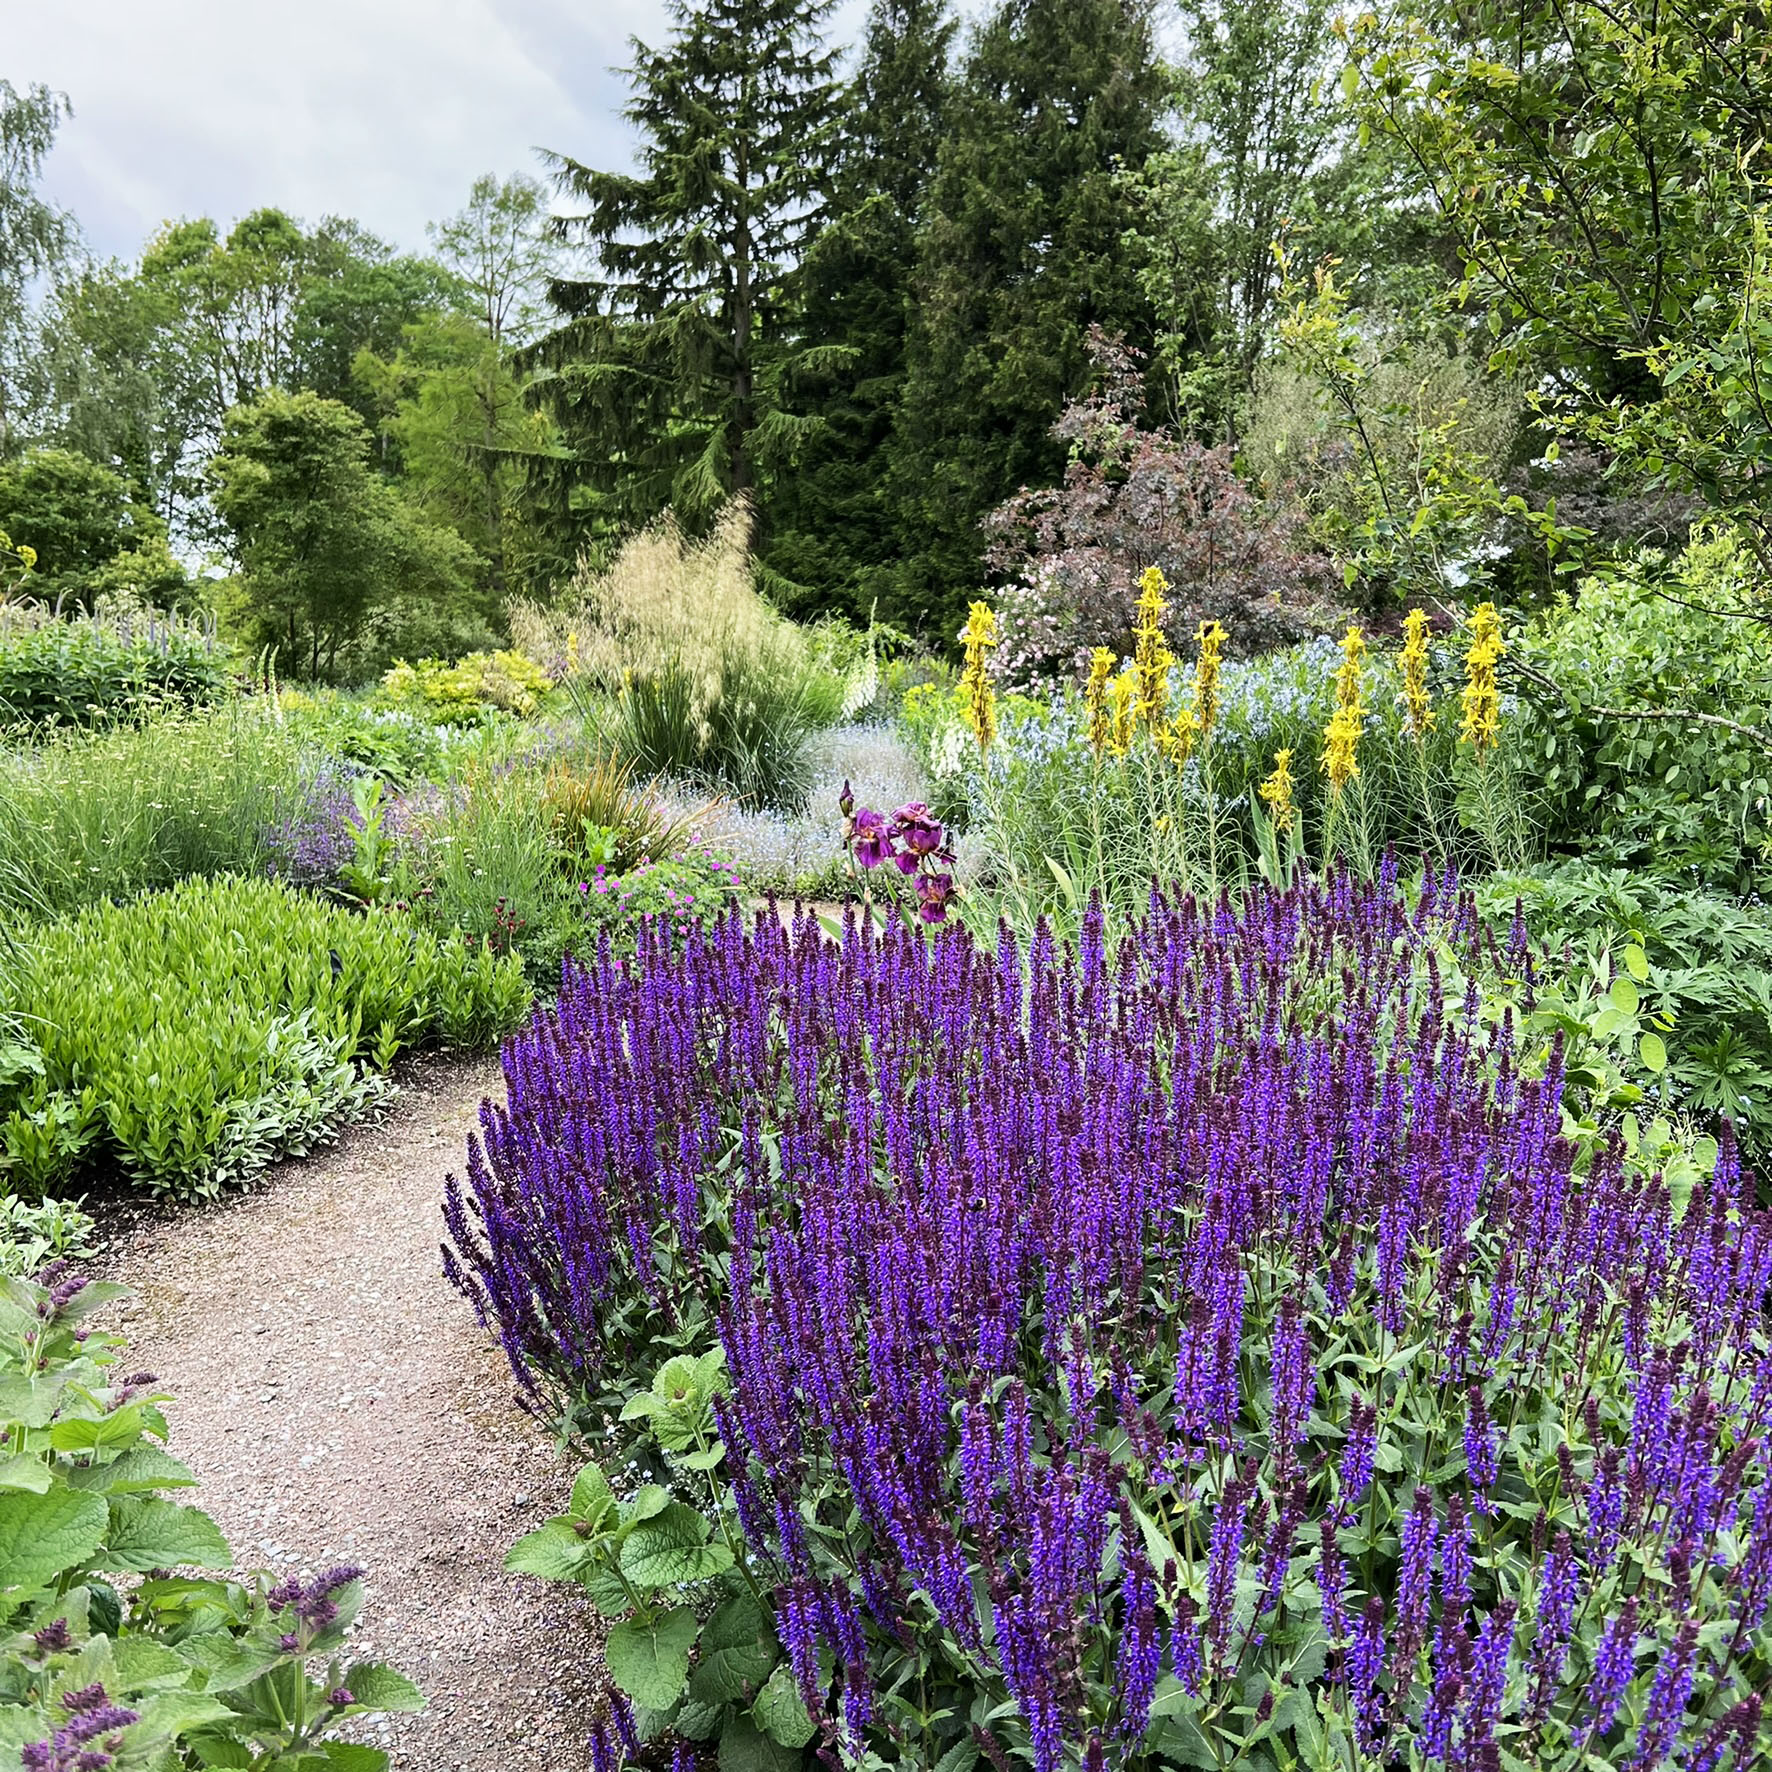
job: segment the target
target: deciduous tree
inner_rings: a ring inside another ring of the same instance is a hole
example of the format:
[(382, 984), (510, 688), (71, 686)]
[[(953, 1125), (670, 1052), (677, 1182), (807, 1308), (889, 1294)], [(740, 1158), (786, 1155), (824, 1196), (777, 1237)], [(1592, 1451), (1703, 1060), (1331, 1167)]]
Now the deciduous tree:
[(455, 533), (424, 522), (369, 465), (370, 433), (350, 408), (312, 393), (271, 390), (227, 415), (221, 447), (207, 468), (217, 512), (228, 527), (239, 574), (229, 615), (251, 645), (276, 648), (282, 670), (315, 679), (358, 673), (377, 655), (411, 638), (425, 646), (484, 619), (474, 605), (471, 552)]

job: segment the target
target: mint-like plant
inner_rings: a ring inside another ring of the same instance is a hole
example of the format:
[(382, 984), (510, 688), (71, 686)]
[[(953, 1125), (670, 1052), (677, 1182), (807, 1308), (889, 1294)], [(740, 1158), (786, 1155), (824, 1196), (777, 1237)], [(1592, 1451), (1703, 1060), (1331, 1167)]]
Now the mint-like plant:
[(347, 1631), (362, 1603), (361, 1568), (339, 1565), (309, 1580), (180, 1575), (175, 1570), (226, 1570), (233, 1556), (211, 1517), (173, 1495), (198, 1479), (166, 1449), (165, 1397), (150, 1374), (121, 1375), (125, 1342), (92, 1328), (92, 1319), (128, 1289), (89, 1282), (53, 1262), (36, 1281), (0, 1279), (0, 1772), (171, 1772), (177, 1768), (226, 1767), (256, 1772), (382, 1772), (389, 1760), (384, 1750), (339, 1739), (339, 1726), (367, 1713), (417, 1710), (423, 1699), (414, 1684), (388, 1666), (345, 1659)]

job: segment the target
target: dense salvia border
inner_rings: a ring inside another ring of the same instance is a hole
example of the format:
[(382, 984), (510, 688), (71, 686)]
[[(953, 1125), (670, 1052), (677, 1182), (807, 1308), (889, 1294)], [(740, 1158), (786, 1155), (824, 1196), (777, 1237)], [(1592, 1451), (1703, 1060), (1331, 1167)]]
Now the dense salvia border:
[(1687, 1203), (1566, 1117), (1562, 1048), (1531, 1030), (1531, 963), (1518, 947), (1496, 955), (1452, 881), (1430, 878), (1412, 903), (1390, 878), (1257, 891), (1235, 905), (1164, 901), (1111, 953), (1093, 920), (1074, 952), (847, 925), (840, 942), (763, 915), (571, 973), (561, 1001), (505, 1049), (510, 1108), (487, 1106), (464, 1184), (450, 1184), (448, 1262), (539, 1407), (607, 1383), (657, 1326), (705, 1323), (725, 1346), (733, 1387), (720, 1406), (732, 1503), (775, 1594), (779, 1632), (834, 1747), (858, 1762), (1106, 1767), (1246, 1763), (1422, 1768), (1750, 1766), (1764, 1750), (1772, 1569), (1772, 1368), (1765, 1323), (1772, 1233), (1729, 1153)]

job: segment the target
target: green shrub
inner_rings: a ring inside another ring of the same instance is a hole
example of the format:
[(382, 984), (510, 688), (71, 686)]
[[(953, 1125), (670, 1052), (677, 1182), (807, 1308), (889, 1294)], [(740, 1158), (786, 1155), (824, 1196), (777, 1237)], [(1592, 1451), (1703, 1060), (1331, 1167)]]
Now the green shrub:
[(231, 1580), (168, 1573), (178, 1569), (226, 1570), (233, 1554), (209, 1515), (169, 1496), (196, 1485), (196, 1475), (163, 1448), (168, 1428), (151, 1378), (122, 1378), (123, 1340), (93, 1329), (92, 1318), (127, 1293), (125, 1287), (90, 1284), (50, 1271), (47, 1284), (0, 1281), (0, 1429), (8, 1449), (0, 1513), (0, 1764), (134, 1768), (251, 1767), (260, 1772), (316, 1772), (323, 1767), (382, 1772), (389, 1758), (381, 1749), (337, 1742), (338, 1726), (367, 1713), (419, 1710), (424, 1700), (410, 1680), (380, 1663), (345, 1663), (347, 1633), (362, 1603), (361, 1569), (334, 1567), (306, 1584), (263, 1576)]
[(30, 729), (99, 726), (139, 720), (166, 710), (199, 706), (222, 700), (230, 690), (232, 657), (203, 623), (146, 613), (112, 620), (94, 616), (36, 620), (0, 611), (0, 726)]
[[(1772, 628), (1729, 611), (1752, 609), (1761, 568), (1737, 537), (1727, 532), (1698, 540), (1672, 561), (1651, 553), (1582, 583), (1577, 592), (1519, 636), (1522, 659), (1564, 693), (1526, 683), (1529, 718), (1517, 724), (1509, 747), (1538, 784), (1548, 840), (1603, 861), (1740, 892), (1764, 891), (1772, 882), (1772, 755), (1765, 744), (1716, 720), (1772, 732)], [(1694, 711), (1710, 720), (1618, 717), (1596, 709)]]
[(261, 872), (270, 856), (269, 837), (275, 824), (306, 797), (313, 764), (298, 735), (278, 723), (262, 700), (232, 701), (215, 710), (157, 719), (141, 727), (100, 734), (70, 734), (29, 750), (0, 754), (0, 912), (66, 912), (100, 899), (120, 899), (190, 877)]
[(1654, 1007), (1667, 1024), (1656, 1029), (1657, 1078), (1664, 1104), (1710, 1124), (1725, 1114), (1734, 1122), (1745, 1156), (1765, 1178), (1772, 1174), (1772, 907), (1744, 904), (1630, 871), (1571, 862), (1523, 873), (1494, 875), (1478, 885), (1479, 904), (1495, 923), (1509, 919), (1518, 903), (1534, 936), (1556, 949), (1638, 942), (1655, 971)]
[(279, 1156), (301, 1152), (383, 1093), (379, 1076), (402, 1050), (429, 1042), (480, 1046), (493, 1042), (520, 1018), (529, 997), (519, 968), (479, 945), (444, 942), (399, 912), (358, 916), (271, 881), (233, 879), (188, 883), (120, 905), (102, 904), (34, 931), (16, 971), (14, 1007), (35, 1053), (0, 1127), (16, 1188), (54, 1190), (100, 1156), (115, 1160), (134, 1186), (196, 1197), (248, 1180)]
[(417, 666), (398, 660), (383, 676), (377, 699), (387, 706), (420, 712), (438, 723), (476, 722), (491, 708), (525, 717), (533, 715), (554, 684), (545, 670), (520, 650), (469, 653), (452, 665), (438, 659), (422, 659)]
[(285, 726), (315, 750), (370, 771), (398, 787), (448, 773), (452, 756), (470, 751), (481, 735), (477, 728), (438, 724), (422, 712), (374, 706), (364, 699), (334, 690), (305, 690), (285, 687), (278, 692), (278, 708)]

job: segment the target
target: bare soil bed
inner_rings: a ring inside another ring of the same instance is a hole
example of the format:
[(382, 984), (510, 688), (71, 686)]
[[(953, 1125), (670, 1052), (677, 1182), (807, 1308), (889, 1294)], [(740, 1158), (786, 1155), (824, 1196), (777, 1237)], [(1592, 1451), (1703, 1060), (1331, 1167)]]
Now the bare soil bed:
[(260, 1189), (205, 1209), (141, 1215), (114, 1226), (102, 1270), (138, 1289), (121, 1311), (134, 1363), (154, 1372), (176, 1399), (168, 1410), (172, 1447), (203, 1479), (197, 1499), (218, 1518), (242, 1569), (311, 1570), (349, 1560), (369, 1569), (357, 1653), (390, 1660), (418, 1680), (430, 1699), (427, 1712), (370, 1732), (400, 1766), (434, 1772), (544, 1772), (583, 1767), (597, 1664), (593, 1617), (565, 1591), (500, 1569), (508, 1543), (565, 1501), (572, 1463), (514, 1403), (508, 1370), (439, 1270), (440, 1196), (446, 1171), (459, 1168), (481, 1098), (503, 1088), (495, 1059), (420, 1063), (404, 1070), (402, 1092), (382, 1121), (353, 1128), (333, 1148), (275, 1170)]

